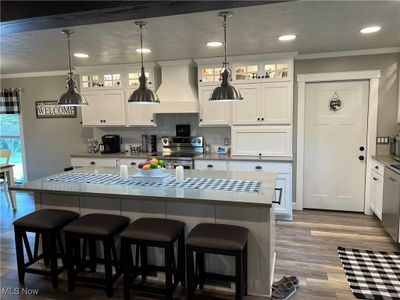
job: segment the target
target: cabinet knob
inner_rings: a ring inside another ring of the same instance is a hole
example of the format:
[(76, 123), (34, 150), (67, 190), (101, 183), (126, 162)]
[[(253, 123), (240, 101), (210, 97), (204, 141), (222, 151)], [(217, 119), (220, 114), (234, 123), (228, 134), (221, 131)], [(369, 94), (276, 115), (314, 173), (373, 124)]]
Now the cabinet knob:
[(93, 160), (92, 162), (91, 160), (90, 165), (95, 165), (96, 164)]
[(200, 79), (199, 82), (202, 82), (202, 79)]
[(131, 165), (134, 166), (136, 165), (136, 162), (131, 162)]
[(207, 168), (213, 168), (213, 166), (214, 165), (211, 164), (207, 165)]
[(261, 170), (262, 168), (262, 166), (256, 166), (255, 169), (257, 170)]
[(362, 155), (360, 155), (359, 158), (360, 161), (363, 161), (365, 157)]
[(199, 121), (202, 122), (203, 120), (201, 117)]
[(375, 177), (373, 177), (373, 180), (377, 181), (378, 179)]
[(153, 122), (155, 120), (152, 119), (149, 121)]
[(264, 118), (261, 118), (262, 121), (264, 121)]
[(376, 168), (378, 171), (379, 167), (380, 166), (375, 166), (375, 170)]
[(257, 118), (257, 121), (260, 121), (260, 118)]

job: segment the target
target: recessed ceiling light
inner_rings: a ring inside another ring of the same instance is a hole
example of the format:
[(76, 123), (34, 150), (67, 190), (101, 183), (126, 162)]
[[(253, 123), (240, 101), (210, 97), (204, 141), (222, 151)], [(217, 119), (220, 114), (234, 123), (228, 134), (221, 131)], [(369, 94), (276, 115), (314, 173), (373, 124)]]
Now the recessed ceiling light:
[(148, 48), (139, 48), (135, 50), (137, 51), (135, 52), (142, 53), (150, 53), (152, 50)]
[(381, 30), (381, 27), (379, 26), (371, 26), (369, 27), (363, 28), (359, 31), (364, 34), (365, 34), (377, 32)]
[(74, 57), (81, 58), (87, 58), (90, 56), (88, 54), (84, 53), (74, 53)]
[(223, 43), (218, 41), (210, 41), (212, 42), (207, 42), (207, 46), (210, 47), (219, 47), (223, 45)]
[(294, 40), (296, 37), (296, 35), (295, 35), (289, 34), (291, 35), (284, 35), (279, 37), (279, 40), (282, 41), (287, 41)]

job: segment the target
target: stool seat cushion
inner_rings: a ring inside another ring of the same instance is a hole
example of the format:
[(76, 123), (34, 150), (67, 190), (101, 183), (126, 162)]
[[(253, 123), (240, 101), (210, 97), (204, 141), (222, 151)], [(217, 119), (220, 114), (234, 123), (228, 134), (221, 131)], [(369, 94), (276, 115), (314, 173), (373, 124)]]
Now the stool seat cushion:
[(175, 239), (181, 232), (184, 229), (185, 223), (178, 221), (169, 219), (151, 218), (142, 218), (135, 221), (126, 229), (121, 233), (121, 237), (125, 238), (141, 240), (149, 241), (162, 242), (169, 242)]
[(93, 235), (108, 236), (112, 236), (119, 233), (121, 231), (127, 226), (129, 225), (129, 218), (123, 216), (106, 214), (89, 214), (84, 216), (83, 216), (67, 225), (64, 229), (64, 231), (69, 233), (84, 234)]
[(186, 241), (187, 246), (225, 250), (243, 250), (244, 247), (247, 241), (249, 229), (239, 226), (220, 224), (214, 224), (204, 223), (196, 226), (193, 229), (189, 234)]
[(60, 228), (64, 227), (65, 225), (78, 218), (79, 214), (75, 212), (65, 210), (49, 209), (42, 209), (29, 214), (25, 216), (20, 218), (13, 222), (14, 226), (19, 227), (23, 227), (35, 229), (43, 229), (48, 230)]

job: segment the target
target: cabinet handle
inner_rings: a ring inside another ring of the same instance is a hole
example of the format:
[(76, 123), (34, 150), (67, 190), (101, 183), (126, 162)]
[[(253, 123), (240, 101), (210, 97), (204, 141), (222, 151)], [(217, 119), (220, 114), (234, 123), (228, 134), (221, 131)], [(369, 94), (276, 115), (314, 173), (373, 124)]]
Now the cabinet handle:
[(380, 166), (375, 166), (375, 170), (376, 168), (378, 171), (379, 167)]
[(261, 118), (262, 121), (264, 121), (264, 118)]
[(260, 118), (257, 118), (257, 121), (260, 121)]
[(373, 180), (377, 181), (378, 179), (375, 177), (373, 177)]
[(282, 196), (283, 190), (283, 188), (275, 188), (275, 191), (279, 191), (279, 197), (278, 199), (280, 200), (276, 201), (277, 200), (272, 201), (272, 203), (277, 203), (275, 204), (281, 205)]
[(207, 165), (207, 168), (213, 168), (213, 166), (214, 165), (211, 164)]
[(131, 162), (131, 165), (135, 166), (136, 164), (136, 162)]
[(262, 168), (262, 166), (256, 166), (255, 169), (257, 170), (261, 170)]
[(92, 162), (91, 160), (90, 165), (95, 165), (96, 164), (93, 160)]

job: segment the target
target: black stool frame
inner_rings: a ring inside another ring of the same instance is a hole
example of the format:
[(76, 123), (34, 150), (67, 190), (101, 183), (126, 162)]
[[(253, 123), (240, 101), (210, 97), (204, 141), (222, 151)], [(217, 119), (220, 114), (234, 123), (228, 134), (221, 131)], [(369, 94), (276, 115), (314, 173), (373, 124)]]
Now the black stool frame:
[[(58, 288), (58, 275), (66, 269), (66, 263), (64, 249), (61, 236), (61, 228), (56, 228), (48, 230), (46, 229), (39, 229), (14, 225), (15, 242), (16, 248), (17, 263), (19, 282), (23, 285), (25, 277), (25, 273), (31, 273), (51, 277), (53, 288)], [(30, 266), (42, 259), (44, 259), (44, 263), (46, 266), (50, 266), (50, 271), (33, 268)], [(34, 251), (33, 255), (26, 232), (31, 232), (35, 233)], [(38, 255), (40, 235), (42, 239), (42, 253)], [(28, 262), (25, 263), (24, 252), (24, 246), (28, 257)], [(62, 266), (58, 268), (58, 258), (61, 258), (62, 262)], [(56, 250), (58, 245), (59, 252)]]
[[(178, 236), (170, 242), (164, 242), (143, 240), (133, 239), (122, 237), (121, 242), (121, 261), (123, 261), (124, 293), (124, 299), (127, 300), (130, 298), (130, 289), (157, 294), (165, 295), (165, 299), (173, 299), (173, 293), (180, 281), (182, 286), (186, 285), (185, 274), (185, 240), (184, 229), (182, 229)], [(148, 270), (149, 271), (158, 271), (165, 272), (165, 288), (151, 287), (143, 285), (134, 284), (133, 281), (141, 274), (142, 280), (146, 280)], [(149, 265), (147, 261), (147, 247), (153, 247), (164, 248), (165, 256), (165, 266)], [(178, 239), (178, 264), (175, 263), (174, 244)], [(136, 253), (135, 262), (133, 262), (132, 245), (136, 245)]]
[[(193, 299), (197, 285), (202, 290), (206, 279), (206, 278), (227, 281), (234, 282), (236, 287), (235, 298), (237, 300), (243, 299), (243, 296), (247, 295), (247, 242), (242, 250), (227, 250), (211, 248), (187, 246), (186, 245), (187, 268), (187, 299)], [(205, 273), (205, 260), (204, 258), (206, 253), (211, 254), (216, 254), (236, 257), (235, 258), (235, 276), (210, 273)], [(194, 252), (196, 252), (196, 269), (195, 271), (194, 258)]]
[[(68, 288), (70, 292), (74, 289), (76, 281), (100, 285), (104, 285), (106, 288), (107, 296), (112, 298), (113, 292), (113, 283), (118, 279), (121, 274), (121, 270), (114, 241), (114, 236), (94, 235), (87, 234), (66, 232), (65, 235), (66, 242), (67, 260)], [(92, 273), (96, 272), (96, 268), (98, 263), (104, 264), (105, 268), (105, 279), (82, 276), (78, 276), (84, 269), (89, 268)], [(96, 241), (102, 241), (104, 248), (104, 258), (97, 257)], [(86, 259), (87, 253), (87, 248), (89, 248), (89, 260)], [(115, 273), (113, 276), (112, 266), (115, 266)], [(81, 239), (83, 239), (83, 246), (81, 252)]]

